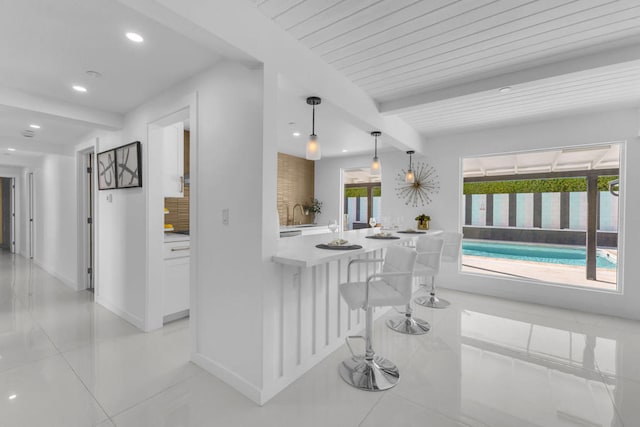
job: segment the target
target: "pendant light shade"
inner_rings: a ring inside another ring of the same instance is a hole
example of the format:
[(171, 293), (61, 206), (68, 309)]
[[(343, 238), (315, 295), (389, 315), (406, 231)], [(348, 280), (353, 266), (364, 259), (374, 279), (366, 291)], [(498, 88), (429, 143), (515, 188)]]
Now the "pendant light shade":
[(377, 139), (380, 135), (381, 137), (381, 132), (377, 131), (375, 131), (371, 132), (371, 134), (375, 139), (375, 143), (374, 156), (372, 161), (370, 174), (374, 176), (380, 176), (381, 174), (381, 163), (379, 157), (378, 159), (377, 150)]
[(321, 104), (321, 98), (317, 97), (308, 97), (306, 101), (308, 105), (312, 105), (312, 132), (307, 143), (306, 150), (306, 159), (311, 160), (319, 160), (321, 157), (321, 151), (317, 136), (315, 133), (315, 106)]
[(409, 156), (409, 167), (405, 175), (405, 182), (411, 184), (415, 183), (415, 177), (414, 172), (412, 168), (412, 155), (416, 152), (412, 150), (406, 152)]

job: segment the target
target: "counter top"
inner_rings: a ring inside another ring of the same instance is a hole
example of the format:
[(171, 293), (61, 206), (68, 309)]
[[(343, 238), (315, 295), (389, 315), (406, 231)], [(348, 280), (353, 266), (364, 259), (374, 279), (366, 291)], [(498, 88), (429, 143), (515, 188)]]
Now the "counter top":
[(312, 229), (328, 229), (327, 225), (311, 224), (300, 224), (302, 225), (280, 226), (280, 230), (281, 232), (290, 231), (307, 230)]
[[(395, 244), (415, 239), (426, 234), (404, 234), (391, 232), (400, 239), (387, 240), (381, 239), (369, 239), (365, 237), (374, 234), (373, 229), (361, 229), (343, 232), (343, 238), (351, 244), (361, 245), (363, 249), (353, 250), (330, 250), (315, 248), (317, 244), (327, 243), (338, 236), (338, 232), (333, 235), (326, 234), (299, 236), (278, 240), (278, 252), (272, 258), (272, 262), (302, 267), (309, 267), (326, 263), (338, 259), (351, 257), (377, 250)], [(428, 230), (427, 234), (438, 234), (442, 230)], [(379, 233), (381, 229), (376, 229), (374, 233)]]
[(165, 232), (164, 237), (164, 243), (173, 242), (190, 241), (190, 236), (188, 235), (177, 233), (169, 232)]

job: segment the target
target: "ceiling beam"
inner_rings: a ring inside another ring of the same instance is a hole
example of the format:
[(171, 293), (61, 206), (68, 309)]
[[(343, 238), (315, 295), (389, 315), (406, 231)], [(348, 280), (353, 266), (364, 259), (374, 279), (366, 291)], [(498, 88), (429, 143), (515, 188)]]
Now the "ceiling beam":
[(393, 100), (379, 103), (380, 112), (387, 114), (396, 114), (426, 104), (447, 99), (459, 97), (481, 92), (493, 90), (508, 86), (514, 86), (520, 84), (587, 70), (627, 62), (640, 60), (640, 42), (606, 49), (599, 45), (599, 52), (587, 54), (569, 59), (532, 67), (499, 75), (453, 85), (446, 87), (423, 92)]
[(7, 152), (9, 147), (17, 150), (13, 153), (19, 154), (21, 153), (40, 154), (50, 154), (70, 156), (75, 154), (74, 147), (66, 144), (57, 144), (28, 140), (12, 140), (2, 139), (0, 142), (0, 152)]
[(123, 128), (123, 116), (119, 114), (107, 112), (36, 95), (31, 94), (14, 89), (5, 87), (0, 87), (0, 105), (27, 111), (31, 111), (57, 118), (63, 119), (80, 124), (105, 130), (117, 130)]
[(388, 137), (387, 141), (403, 149), (410, 148), (422, 153), (425, 148), (424, 139), (418, 132), (401, 119), (381, 115), (375, 102), (360, 88), (260, 12), (255, 5), (248, 1), (228, 0), (118, 0), (122, 3), (154, 19), (161, 18), (163, 23), (188, 37), (193, 37), (195, 26), (214, 35), (260, 63), (268, 64), (278, 72), (293, 80), (309, 94), (319, 96), (355, 118), (367, 128), (379, 130)]

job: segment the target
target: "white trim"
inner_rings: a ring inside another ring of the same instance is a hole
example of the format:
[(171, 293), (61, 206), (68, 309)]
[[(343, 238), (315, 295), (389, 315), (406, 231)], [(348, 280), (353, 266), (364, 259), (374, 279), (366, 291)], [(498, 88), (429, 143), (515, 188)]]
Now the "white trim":
[(57, 279), (67, 286), (74, 290), (80, 290), (77, 283), (73, 280), (57, 272), (49, 266), (41, 262), (34, 258), (33, 263), (49, 274)]
[[(98, 138), (95, 138), (95, 144), (76, 151), (76, 155), (77, 173), (76, 177), (77, 193), (77, 212), (78, 216), (77, 231), (77, 284), (78, 290), (88, 289), (87, 276), (87, 271), (89, 263), (89, 252), (87, 224), (85, 220), (88, 217), (87, 200), (88, 187), (87, 182), (86, 169), (89, 165), (94, 171), (95, 164), (87, 165), (86, 156), (93, 153), (95, 157)], [(96, 231), (95, 218), (97, 210), (95, 196), (97, 193), (94, 180), (94, 187), (93, 191), (94, 197), (93, 202), (93, 235), (94, 265), (93, 271), (94, 285), (95, 290), (95, 269)]]
[(120, 308), (103, 297), (95, 296), (95, 302), (133, 325), (139, 329), (146, 332), (148, 332), (144, 330), (144, 323), (142, 319)]
[(200, 353), (192, 353), (191, 357), (191, 361), (227, 384), (254, 402), (261, 406), (269, 399), (265, 399), (265, 395), (263, 391), (240, 376), (236, 373)]

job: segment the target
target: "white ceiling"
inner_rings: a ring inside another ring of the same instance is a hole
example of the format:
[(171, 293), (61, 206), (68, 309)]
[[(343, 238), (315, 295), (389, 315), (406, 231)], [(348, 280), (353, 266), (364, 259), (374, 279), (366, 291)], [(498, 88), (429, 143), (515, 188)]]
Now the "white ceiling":
[[(374, 145), (374, 139), (369, 133), (375, 129), (363, 129), (345, 119), (345, 114), (324, 99), (316, 108), (315, 130), (324, 157), (370, 153), (373, 157)], [(306, 98), (316, 94), (303, 94), (298, 90), (293, 92), (286, 88), (281, 88), (278, 94), (278, 151), (300, 157), (305, 157), (306, 143), (312, 129), (312, 107), (306, 103)], [(385, 136), (378, 137), (378, 151), (382, 152), (391, 148), (385, 141)], [(294, 131), (301, 134), (297, 137), (293, 136)]]
[[(298, 55), (307, 48), (369, 94), (386, 120), (405, 121), (424, 136), (580, 112), (640, 105), (640, 2), (635, 0), (249, 0), (244, 9), (257, 8), (256, 16), (280, 33), (300, 42)], [(164, 2), (84, 0), (0, 0), (0, 146), (0, 150), (18, 144), (32, 152), (72, 144), (95, 127), (114, 128), (124, 113), (171, 86), (204, 69), (221, 59), (203, 35), (196, 37), (184, 28), (205, 32), (204, 27), (182, 17), (172, 23)], [(373, 143), (366, 116), (342, 110), (325, 99), (317, 108), (317, 127), (324, 157), (372, 153)], [(304, 99), (324, 87), (302, 89), (282, 84), (278, 109), (279, 150), (304, 157), (304, 146), (310, 130), (311, 108)], [(35, 113), (6, 100), (15, 92), (46, 105), (58, 105), (60, 111), (77, 111), (76, 115)], [(243, 18), (229, 2), (217, 1), (222, 16), (240, 26)], [(381, 152), (402, 147), (403, 142), (383, 135), (378, 144)], [(29, 141), (19, 134), (34, 120), (43, 126)], [(146, 38), (142, 45), (133, 44), (124, 37), (125, 31), (137, 31)], [(71, 84), (86, 84), (90, 92), (81, 95), (69, 89)], [(197, 11), (206, 7), (195, 0), (184, 0), (184, 6)], [(102, 78), (89, 79), (86, 70), (100, 71)], [(509, 85), (514, 90), (502, 95), (496, 89)], [(84, 111), (97, 120), (77, 120)], [(302, 134), (296, 138), (291, 135), (295, 129)], [(206, 34), (218, 36), (214, 28)], [(327, 87), (335, 76), (327, 76)]]
[[(89, 0), (21, 0), (23, 1), (0, 1), (0, 92), (0, 151), (6, 153), (8, 148), (17, 148), (16, 152), (5, 154), (0, 159), (0, 164), (15, 163), (19, 158), (26, 159), (39, 152), (65, 153), (86, 134), (105, 123), (78, 120), (78, 117), (108, 117), (117, 121), (118, 117), (171, 86), (208, 67), (221, 58), (216, 53), (115, 1)], [(129, 30), (142, 34), (146, 41), (135, 45), (124, 36)], [(21, 134), (32, 122), (40, 125), (33, 138), (25, 138)], [(27, 109), (14, 99), (28, 100), (27, 104), (45, 107), (38, 111)], [(75, 84), (87, 87), (88, 93), (78, 93), (70, 87)], [(101, 73), (101, 78), (92, 78), (87, 74), (89, 70)]]
[[(29, 93), (111, 112), (124, 113), (170, 86), (204, 69), (220, 58), (215, 54), (148, 18), (114, 1), (94, 0), (23, 0), (19, 1), (2, 1), (2, 12), (0, 16), (0, 56), (3, 60), (0, 66), (0, 84)], [(142, 34), (146, 41), (140, 44), (133, 43), (124, 36), (129, 30)], [(88, 87), (88, 92), (83, 94), (71, 90), (73, 83)], [(85, 74), (89, 69), (102, 73), (102, 78), (92, 79)]]
[[(93, 129), (90, 125), (69, 121), (62, 121), (58, 118), (37, 112), (7, 107), (0, 105), (0, 141), (7, 144), (13, 144), (14, 148), (19, 148), (25, 144), (36, 142), (48, 144), (66, 144), (77, 143), (80, 138)], [(33, 131), (34, 136), (29, 138), (23, 137), (22, 132), (26, 130)], [(28, 126), (32, 124), (40, 125), (40, 129), (33, 129)]]
[[(599, 66), (575, 67), (579, 60), (591, 55), (605, 57), (612, 49), (640, 45), (640, 3), (636, 0), (605, 1), (601, 0), (556, 0), (550, 1), (514, 0), (503, 1), (485, 0), (251, 0), (261, 12), (364, 90), (389, 114), (398, 115), (425, 135), (456, 130), (463, 126), (489, 126), (504, 122), (554, 115), (560, 111), (567, 113), (588, 109), (608, 108), (615, 105), (640, 105), (638, 62), (608, 58)], [(498, 78), (482, 90), (470, 90), (463, 96), (432, 97), (435, 91), (466, 85), (498, 76), (505, 77), (502, 84)], [(522, 86), (512, 84), (508, 74), (527, 71), (536, 67), (563, 63), (543, 73), (542, 78), (530, 72)], [(497, 97), (497, 89), (507, 85), (515, 86), (510, 97)], [(566, 63), (575, 60), (574, 68)]]

